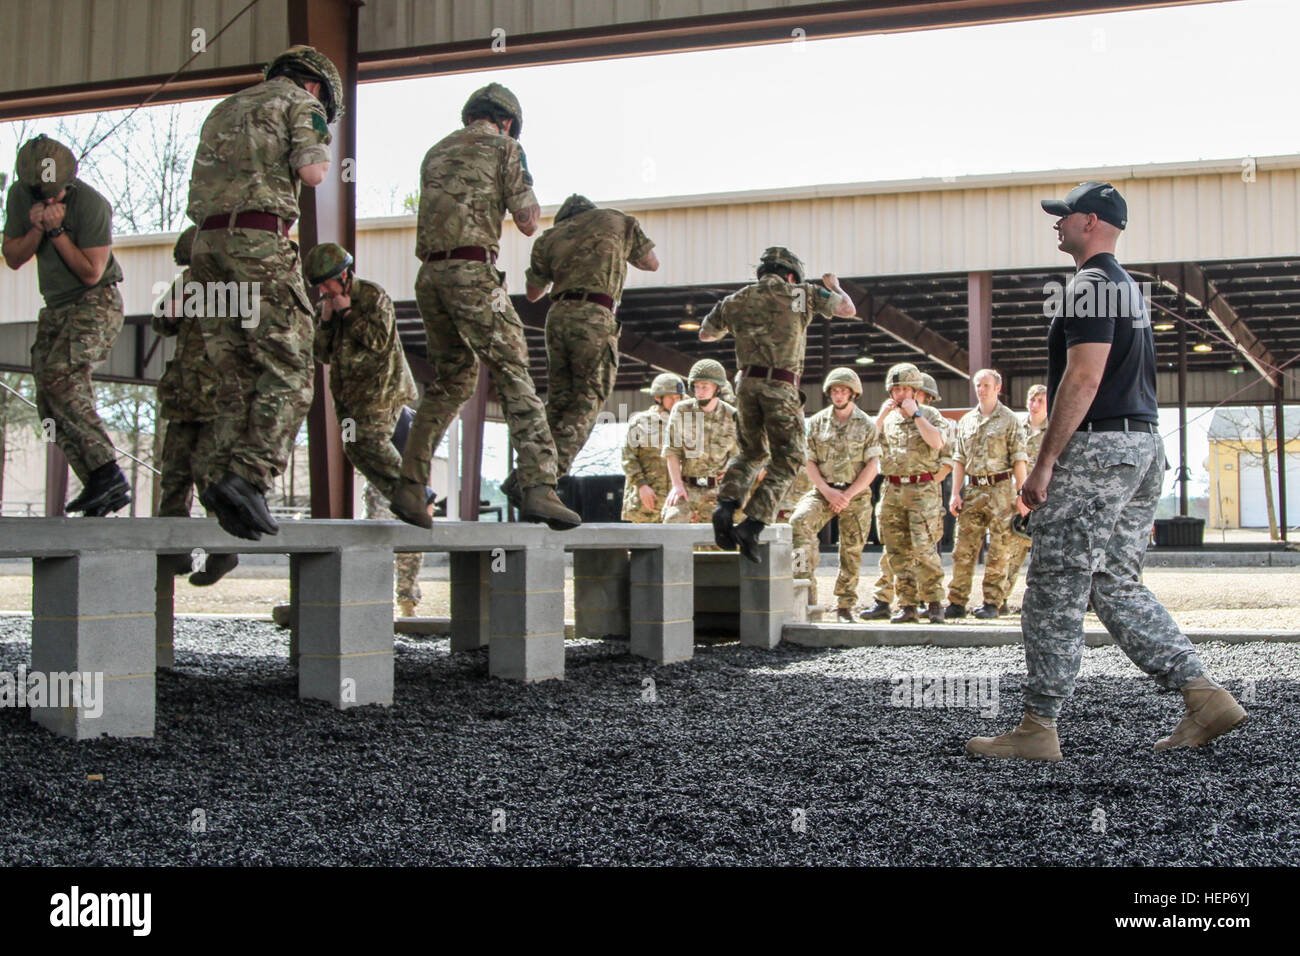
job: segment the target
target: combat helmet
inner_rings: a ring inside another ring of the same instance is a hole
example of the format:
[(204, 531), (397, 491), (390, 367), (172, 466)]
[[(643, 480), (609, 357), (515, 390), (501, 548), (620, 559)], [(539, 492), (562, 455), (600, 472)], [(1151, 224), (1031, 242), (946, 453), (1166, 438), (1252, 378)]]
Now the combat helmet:
[(653, 397), (660, 397), (672, 394), (685, 395), (686, 387), (678, 375), (666, 372), (658, 375), (654, 378), (648, 390)]
[(472, 114), (481, 110), (485, 107), (504, 111), (514, 120), (509, 135), (518, 141), (522, 130), (522, 109), (516, 96), (506, 87), (500, 83), (492, 82), (472, 93), (463, 106), (461, 116), (463, 125), (468, 125)]
[(267, 65), (264, 76), (268, 79), (283, 75), (295, 80), (315, 80), (322, 84), (320, 99), (325, 109), (327, 122), (332, 123), (344, 112), (343, 86), (339, 72), (330, 59), (313, 47), (306, 45), (294, 45), (280, 54)]
[(921, 377), (923, 382), (921, 389), (927, 393), (931, 398), (931, 402), (936, 402), (942, 399), (938, 391), (936, 380), (929, 373), (921, 373)]
[(197, 226), (192, 225), (180, 233), (174, 246), (173, 253), (174, 262), (179, 266), (188, 266), (191, 262), (191, 251), (197, 232)]
[(822, 391), (829, 397), (829, 391), (832, 386), (839, 385), (848, 387), (853, 393), (855, 399), (861, 397), (863, 390), (860, 378), (853, 370), (846, 367), (838, 367), (831, 370), (825, 378)]
[(794, 273), (797, 282), (803, 282), (805, 271), (804, 264), (795, 254), (785, 247), (774, 246), (766, 248), (760, 258), (760, 265), (774, 265), (780, 267), (781, 271)]
[(721, 391), (728, 383), (726, 373), (720, 362), (712, 359), (703, 359), (696, 362), (691, 368), (688, 378), (688, 386), (692, 387), (699, 381), (714, 383)]
[(586, 197), (579, 194), (572, 194), (563, 203), (555, 215), (553, 222), (557, 223), (584, 212), (597, 208), (594, 202)]
[(304, 262), (304, 275), (309, 285), (318, 285), (339, 276), (346, 270), (352, 267), (354, 260), (351, 254), (337, 243), (327, 242), (314, 246), (307, 255)]
[(897, 386), (909, 386), (915, 388), (924, 388), (924, 382), (922, 374), (916, 366), (910, 363), (898, 363), (890, 368), (886, 376), (885, 387), (887, 393)]
[(33, 192), (39, 190), (42, 196), (47, 199), (54, 197), (72, 182), (77, 173), (78, 163), (71, 150), (60, 142), (42, 134), (25, 142), (19, 150), (16, 159), (15, 170), (19, 182)]

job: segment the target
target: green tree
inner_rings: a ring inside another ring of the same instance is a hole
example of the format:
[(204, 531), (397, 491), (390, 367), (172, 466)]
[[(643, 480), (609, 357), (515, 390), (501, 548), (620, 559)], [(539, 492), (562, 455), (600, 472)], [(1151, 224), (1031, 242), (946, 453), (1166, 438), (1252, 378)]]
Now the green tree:
[[(0, 504), (4, 499), (4, 467), (13, 456), (12, 440), (24, 427), (39, 428), (37, 412), (26, 402), (34, 400), (34, 383), (30, 375), (0, 371), (0, 381), (8, 388), (0, 387)], [(9, 389), (17, 391), (22, 398), (14, 394)]]
[[(153, 438), (156, 425), (156, 389), (152, 386), (122, 383), (102, 382), (96, 385), (98, 410), (111, 436), (119, 449), (155, 467)], [(128, 477), (132, 490), (131, 516), (135, 516), (142, 510), (147, 514), (153, 510), (147, 505), (141, 505), (139, 490), (141, 478), (146, 469), (139, 462), (122, 456), (118, 462)]]

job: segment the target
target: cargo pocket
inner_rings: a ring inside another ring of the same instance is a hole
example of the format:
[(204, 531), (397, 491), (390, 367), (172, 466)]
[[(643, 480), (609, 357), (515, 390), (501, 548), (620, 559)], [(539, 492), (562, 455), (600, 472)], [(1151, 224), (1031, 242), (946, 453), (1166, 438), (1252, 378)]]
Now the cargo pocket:
[(1042, 524), (1031, 521), (1032, 541), (1032, 566), (1035, 572), (1051, 573), (1071, 571), (1093, 571), (1094, 567), (1091, 526), (1088, 514)]

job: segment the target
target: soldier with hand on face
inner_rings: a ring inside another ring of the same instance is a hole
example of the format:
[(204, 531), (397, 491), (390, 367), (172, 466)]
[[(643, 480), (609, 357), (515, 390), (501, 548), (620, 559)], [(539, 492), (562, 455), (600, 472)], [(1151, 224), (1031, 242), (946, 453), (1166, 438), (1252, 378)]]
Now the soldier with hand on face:
[(695, 396), (677, 402), (669, 416), (667, 432), (662, 453), (670, 479), (670, 488), (663, 505), (663, 523), (698, 523), (707, 521), (717, 503), (719, 480), (731, 456), (738, 450), (735, 408), (719, 398), (719, 391), (726, 382), (726, 371), (717, 360), (704, 359), (693, 364), (687, 380)]
[(42, 421), (53, 423), (55, 440), (82, 485), (82, 491), (65, 506), (67, 511), (99, 518), (131, 503), (130, 487), (116, 460), (116, 451), (97, 411), (90, 371), (107, 358), (124, 323), (123, 300), (116, 286), (124, 277), (112, 252), (111, 207), (106, 198), (77, 177), (77, 161), (68, 147), (42, 134), (22, 144), (16, 159), (16, 180), (8, 191), (2, 251), (9, 268), (17, 270), (35, 256), (40, 290), (46, 305), (39, 311), (31, 357), (38, 412)]
[(313, 311), (301, 273), (298, 246), (287, 237), (299, 213), (299, 188), (321, 184), (329, 170), (331, 137), (328, 127), (343, 113), (342, 82), (332, 61), (310, 46), (292, 46), (267, 65), (264, 81), (223, 100), (212, 109), (202, 128), (191, 176), (187, 214), (199, 229), (192, 248), (192, 277), (211, 291), (214, 283), (237, 293), (215, 311), (206, 309), (201, 321), (206, 350), (218, 377), (217, 414), (201, 426), (195, 456), (200, 499), (228, 533), (253, 540), (279, 531), (264, 498), (275, 476), (283, 473), (296, 436), (313, 398)]
[(525, 521), (545, 522), (556, 531), (580, 526), (581, 518), (562, 504), (554, 491), (558, 478), (555, 444), (529, 371), (527, 344), (522, 324), (505, 289), (505, 275), (495, 267), (504, 215), (509, 211), (522, 234), (530, 237), (537, 229), (540, 212), (519, 139), (523, 121), (521, 106), (512, 92), (497, 82), (473, 92), (462, 108), (462, 126), (431, 147), (421, 163), (416, 255), (423, 263), (416, 278), (416, 299), (424, 322), (429, 360), (438, 374), (424, 389), (403, 457), (402, 480), (391, 499), (392, 512), (407, 523), (431, 529), (426, 487), (433, 453), (444, 432), (476, 388), (480, 360), (485, 364), (496, 388), (518, 456), (517, 481), (522, 493), (520, 512)]
[(796, 576), (809, 580), (809, 604), (816, 604), (816, 570), (819, 559), (816, 536), (833, 516), (838, 519), (840, 567), (835, 587), (838, 622), (852, 623), (863, 548), (870, 530), (872, 510), (871, 483), (878, 472), (881, 449), (874, 421), (854, 403), (863, 394), (859, 376), (849, 368), (834, 368), (826, 377), (822, 389), (832, 403), (811, 417), (807, 426), (808, 456), (805, 471), (815, 487), (800, 500), (792, 519)]
[[(1027, 469), (1032, 470), (1037, 460), (1047, 425), (1047, 390), (1045, 385), (1035, 384), (1028, 389), (1027, 400), (1028, 415), (1022, 426), (1027, 457)], [(1013, 590), (1024, 562), (1030, 551), (1031, 540), (1012, 529), (1009, 545), (1005, 578), (1001, 591), (1002, 599), (1002, 612), (1006, 612), (1006, 601)], [(1015, 500), (1016, 512), (1024, 519), (1031, 513), (1018, 495)], [(1008, 522), (1014, 516), (1006, 515)]]
[[(854, 317), (854, 304), (832, 273), (824, 274), (821, 284), (804, 281), (804, 263), (787, 248), (773, 246), (763, 252), (756, 272), (757, 281), (727, 296), (710, 311), (698, 332), (702, 341), (717, 341), (729, 332), (734, 335), (741, 380), (737, 390), (740, 451), (728, 464), (712, 517), (717, 545), (728, 550), (738, 548), (749, 561), (759, 561), (757, 546), (762, 529), (776, 519), (778, 507), (807, 456), (800, 384), (803, 369), (807, 328), (814, 315)], [(743, 506), (747, 516), (739, 525), (735, 523), (736, 510)], [(766, 472), (751, 495), (750, 489), (766, 462)]]
[(648, 390), (654, 401), (654, 406), (631, 417), (625, 439), (622, 460), (626, 480), (621, 519), (634, 523), (658, 523), (662, 521), (662, 507), (670, 489), (670, 479), (663, 450), (671, 409), (685, 396), (686, 386), (676, 374), (662, 373), (656, 376)]
[[(622, 293), (628, 263), (644, 271), (656, 271), (660, 265), (652, 243), (635, 218), (612, 208), (599, 208), (586, 197), (574, 193), (558, 209), (553, 226), (543, 232), (532, 246), (530, 266), (526, 273), (526, 296), (536, 302), (551, 288), (545, 331), (548, 366), (547, 422), (557, 451), (556, 472), (562, 478), (586, 441), (600, 411), (614, 387), (618, 366), (619, 324), (615, 315)], [(517, 508), (522, 504), (516, 472), (511, 473), (501, 487)]]

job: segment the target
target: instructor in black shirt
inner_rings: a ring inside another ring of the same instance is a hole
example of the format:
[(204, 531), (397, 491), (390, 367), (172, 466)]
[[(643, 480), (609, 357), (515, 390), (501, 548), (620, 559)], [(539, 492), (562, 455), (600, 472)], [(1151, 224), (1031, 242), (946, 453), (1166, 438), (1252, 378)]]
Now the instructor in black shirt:
[(1187, 638), (1139, 578), (1162, 484), (1165, 462), (1156, 401), (1156, 367), (1150, 318), (1139, 287), (1117, 261), (1113, 250), (1128, 218), (1125, 201), (1110, 183), (1084, 182), (1061, 200), (1043, 200), (1042, 208), (1057, 217), (1058, 248), (1074, 258), (1078, 271), (1061, 293), (1048, 296), (1054, 311), (1048, 337), (1048, 425), (1037, 461), (1022, 488), (1022, 501), (1031, 511), (1032, 547), (1021, 621), (1028, 669), (1024, 719), (1015, 730), (995, 738), (973, 737), (965, 748), (972, 754), (1042, 760), (1061, 760), (1055, 719), (1073, 689), (1084, 647), (1083, 619), (1090, 599), (1102, 623), (1131, 660), (1164, 687), (1181, 689), (1187, 712), (1172, 734), (1156, 742), (1155, 750), (1202, 745), (1244, 723), (1247, 714), (1228, 692), (1211, 680)]

